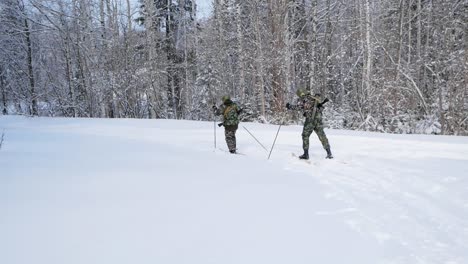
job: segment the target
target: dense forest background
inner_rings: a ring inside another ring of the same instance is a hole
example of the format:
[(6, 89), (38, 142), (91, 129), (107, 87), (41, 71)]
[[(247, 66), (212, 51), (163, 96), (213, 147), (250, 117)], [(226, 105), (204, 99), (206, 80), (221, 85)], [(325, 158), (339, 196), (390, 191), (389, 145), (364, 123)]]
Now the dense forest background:
[(213, 120), (211, 105), (220, 103), (221, 96), (228, 94), (245, 108), (244, 120), (274, 123), (296, 123), (302, 119), (301, 114), (288, 113), (284, 106), (295, 99), (295, 90), (305, 88), (330, 99), (325, 112), (328, 127), (399, 133), (423, 133), (468, 135), (468, 4), (465, 0), (213, 0), (211, 17), (197, 18), (197, 2), (193, 0), (141, 0), (137, 3), (129, 0), (0, 0), (0, 112), (4, 114), (20, 114), (40, 116), (130, 118), (157, 118)]

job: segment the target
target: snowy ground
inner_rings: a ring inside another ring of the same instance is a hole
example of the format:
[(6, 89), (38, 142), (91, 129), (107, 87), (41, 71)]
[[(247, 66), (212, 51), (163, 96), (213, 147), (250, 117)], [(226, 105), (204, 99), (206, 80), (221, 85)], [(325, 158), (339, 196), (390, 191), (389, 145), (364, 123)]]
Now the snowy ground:
[[(468, 138), (413, 135), (393, 135), (335, 130), (326, 130), (336, 159), (324, 160), (325, 153), (315, 135), (311, 136), (311, 164), (296, 160), (290, 153), (301, 153), (300, 126), (282, 127), (270, 161), (265, 160), (268, 155), (242, 127), (247, 127), (266, 147), (271, 147), (278, 126), (242, 123), (237, 134), (239, 151), (246, 155), (232, 155), (213, 147), (213, 123), (169, 120), (127, 120), (0, 117), (0, 132), (5, 129), (5, 138), (0, 153), (0, 263), (5, 264), (155, 264), (230, 264), (284, 264), (405, 263), (468, 264)], [(217, 128), (218, 147), (226, 149), (222, 129)]]

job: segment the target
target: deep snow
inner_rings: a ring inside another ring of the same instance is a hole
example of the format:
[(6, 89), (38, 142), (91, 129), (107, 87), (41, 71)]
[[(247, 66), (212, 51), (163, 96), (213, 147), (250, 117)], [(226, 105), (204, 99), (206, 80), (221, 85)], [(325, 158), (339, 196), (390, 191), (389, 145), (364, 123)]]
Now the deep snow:
[(335, 159), (327, 161), (315, 133), (311, 137), (311, 164), (295, 159), (290, 153), (301, 153), (301, 126), (287, 126), (282, 128), (270, 160), (266, 159), (268, 155), (242, 127), (248, 128), (267, 148), (271, 147), (278, 126), (249, 123), (242, 123), (237, 133), (239, 151), (246, 155), (231, 155), (219, 149), (226, 149), (223, 130), (217, 128), (217, 150), (213, 146), (213, 122), (162, 120), (32, 118), (0, 116), (0, 131), (5, 130), (4, 142), (0, 152), (0, 264), (100, 264), (139, 263), (189, 264), (330, 263), (402, 263), (467, 264), (468, 258), (468, 138), (464, 137), (383, 134), (335, 130), (326, 130)]

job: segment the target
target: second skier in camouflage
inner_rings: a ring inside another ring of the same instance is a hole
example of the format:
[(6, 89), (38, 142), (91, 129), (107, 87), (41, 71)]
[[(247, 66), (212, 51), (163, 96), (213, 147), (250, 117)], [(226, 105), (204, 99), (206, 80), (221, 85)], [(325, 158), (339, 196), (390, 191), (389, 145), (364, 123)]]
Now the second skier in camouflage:
[(221, 123), (217, 126), (224, 126), (225, 130), (225, 138), (227, 145), (229, 149), (229, 152), (235, 154), (236, 152), (236, 132), (238, 128), (239, 120), (239, 115), (242, 110), (238, 106), (237, 104), (233, 102), (229, 96), (223, 96), (222, 98), (223, 104), (218, 107), (214, 105), (213, 108), (215, 115), (223, 115), (223, 123)]
[(287, 102), (286, 107), (289, 110), (302, 110), (303, 114), (306, 118), (303, 129), (302, 136), (304, 154), (298, 157), (301, 159), (309, 159), (309, 138), (313, 131), (315, 131), (318, 137), (327, 153), (326, 159), (332, 159), (333, 157), (330, 149), (330, 145), (327, 138), (323, 128), (323, 123), (322, 116), (323, 106), (329, 99), (322, 100), (319, 94), (311, 95), (310, 92), (304, 89), (297, 90), (298, 102), (294, 105)]

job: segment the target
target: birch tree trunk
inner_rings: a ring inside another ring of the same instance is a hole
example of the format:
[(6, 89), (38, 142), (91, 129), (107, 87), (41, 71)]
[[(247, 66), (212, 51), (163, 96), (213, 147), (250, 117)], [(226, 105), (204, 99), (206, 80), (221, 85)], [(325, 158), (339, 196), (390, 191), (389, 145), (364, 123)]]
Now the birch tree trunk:
[(70, 38), (68, 28), (66, 28), (66, 35), (63, 39), (63, 53), (65, 61), (65, 75), (67, 82), (68, 87), (69, 105), (68, 109), (70, 112), (69, 114), (73, 117), (77, 117), (76, 105), (75, 95), (75, 91), (74, 86), (72, 82), (72, 66), (71, 55)]
[[(100, 48), (99, 63), (100, 67), (103, 71), (106, 76), (104, 77), (109, 81), (108, 76), (109, 74), (107, 68), (109, 67), (109, 63), (107, 63), (105, 57), (109, 55), (107, 52), (108, 49), (107, 40), (108, 31), (106, 25), (106, 15), (105, 6), (110, 9), (109, 4), (105, 5), (105, 0), (99, 0), (99, 13), (100, 15), (99, 19), (101, 29), (100, 30), (101, 34), (100, 39)], [(99, 109), (100, 107), (100, 115), (103, 117), (107, 117), (106, 108), (107, 103), (105, 101), (103, 97), (103, 92), (101, 92), (98, 99), (101, 103)]]
[(2, 102), (3, 110), (2, 108), (2, 113), (3, 115), (7, 115), (8, 114), (7, 107), (6, 88), (5, 71), (2, 65), (0, 65), (0, 87)]
[(416, 61), (418, 65), (418, 81), (421, 85), (425, 85), (422, 83), (422, 79), (421, 75), (425, 70), (424, 66), (421, 65), (424, 63), (421, 56), (421, 51), (422, 25), (421, 19), (422, 13), (422, 9), (421, 0), (417, 0), (417, 26), (416, 47)]
[(372, 72), (373, 50), (371, 40), (371, 33), (372, 29), (370, 9), (370, 0), (364, 0), (365, 2), (365, 30), (366, 52), (366, 58), (364, 79), (365, 85), (365, 90), (364, 88), (365, 94), (365, 99), (369, 101), (369, 92), (370, 94), (372, 89), (371, 76)]
[(236, 7), (237, 7), (236, 12), (236, 25), (238, 45), (238, 52), (239, 60), (238, 64), (239, 78), (240, 93), (240, 97), (242, 101), (245, 99), (246, 88), (245, 79), (245, 63), (244, 65), (245, 60), (244, 55), (245, 57), (244, 46), (244, 40), (242, 28), (243, 24), (243, 18), (242, 20), (243, 12), (243, 0), (237, 0)]
[(408, 5), (407, 9), (408, 15), (408, 41), (407, 60), (407, 67), (408, 69), (411, 63), (412, 45), (412, 15), (411, 11), (413, 0), (408, 0)]
[(399, 9), (399, 39), (398, 44), (397, 59), (395, 73), (395, 81), (399, 79), (399, 74), (401, 62), (402, 52), (403, 42), (403, 38), (404, 18), (404, 12), (403, 7), (404, 9), (404, 1), (406, 0), (400, 0)]
[[(187, 19), (185, 13), (185, 9), (181, 8), (179, 17), (179, 28), (182, 27), (183, 31), (184, 50), (183, 51), (184, 75), (183, 73), (184, 81), (183, 87), (181, 84), (181, 92), (180, 90), (181, 97), (180, 104), (183, 106), (188, 107), (191, 105), (189, 85), (189, 64), (188, 60), (189, 50), (189, 41), (188, 43), (189, 33)], [(180, 116), (183, 117), (185, 116), (186, 109), (181, 108)], [(186, 0), (181, 0), (183, 1), (179, 1), (179, 5), (185, 7)]]
[(265, 119), (266, 115), (266, 104), (264, 76), (265, 76), (264, 61), (264, 57), (262, 41), (263, 41), (261, 34), (260, 26), (261, 24), (260, 19), (259, 8), (256, 4), (255, 13), (255, 30), (257, 47), (256, 47), (258, 54), (256, 64), (258, 70), (256, 76), (257, 92), (260, 97), (260, 112)]
[(331, 60), (332, 52), (332, 26), (331, 19), (332, 15), (331, 2), (332, 1), (328, 0), (326, 2), (326, 19), (325, 26), (326, 24), (325, 37), (325, 52), (326, 56), (322, 60), (322, 66), (324, 81), (320, 91), (317, 91), (322, 94), (326, 94), (333, 89), (333, 81)]
[(310, 55), (309, 61), (310, 65), (309, 74), (309, 89), (312, 89), (311, 90), (316, 88), (317, 82), (315, 77), (316, 69), (316, 54), (317, 32), (317, 0), (312, 0), (311, 5), (311, 11), (310, 9), (311, 16), (309, 20), (310, 26), (311, 31), (309, 35), (309, 41), (308, 39), (310, 50)]
[(30, 27), (28, 22), (28, 18), (24, 18), (24, 24), (25, 38), (27, 49), (27, 57), (28, 73), (30, 89), (30, 96), (31, 104), (30, 106), (31, 110), (31, 114), (34, 116), (38, 116), (38, 111), (37, 96), (36, 91), (34, 74), (32, 58), (33, 57), (32, 50), (31, 34)]

